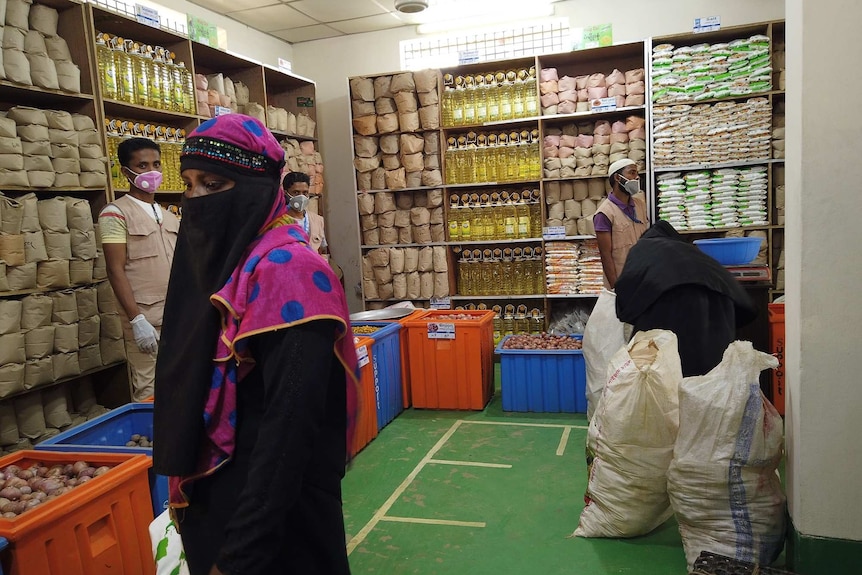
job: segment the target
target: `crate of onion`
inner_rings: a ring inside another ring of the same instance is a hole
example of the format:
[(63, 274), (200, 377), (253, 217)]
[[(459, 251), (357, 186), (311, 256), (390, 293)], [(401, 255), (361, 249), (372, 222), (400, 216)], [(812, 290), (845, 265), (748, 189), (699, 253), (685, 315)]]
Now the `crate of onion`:
[(45, 575), (95, 575), (113, 573), (128, 575), (148, 575), (155, 572), (148, 529), (153, 517), (147, 473), (152, 461), (144, 455), (123, 454), (20, 451), (0, 458), (0, 535), (9, 540), (11, 561), (8, 565), (10, 575), (36, 574)]
[(542, 334), (538, 335), (519, 334), (507, 336), (498, 344), (496, 351), (501, 357), (501, 386), (503, 410), (514, 412), (544, 412), (586, 413), (586, 372), (580, 336)]

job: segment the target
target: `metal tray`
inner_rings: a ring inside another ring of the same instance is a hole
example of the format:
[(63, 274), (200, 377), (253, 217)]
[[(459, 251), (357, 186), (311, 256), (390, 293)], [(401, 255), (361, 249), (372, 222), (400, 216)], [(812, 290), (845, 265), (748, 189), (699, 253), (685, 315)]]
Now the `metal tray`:
[(350, 315), (350, 321), (371, 321), (392, 320), (404, 318), (414, 312), (416, 309), (406, 308), (386, 308), (386, 309), (363, 311), (365, 312), (358, 312)]

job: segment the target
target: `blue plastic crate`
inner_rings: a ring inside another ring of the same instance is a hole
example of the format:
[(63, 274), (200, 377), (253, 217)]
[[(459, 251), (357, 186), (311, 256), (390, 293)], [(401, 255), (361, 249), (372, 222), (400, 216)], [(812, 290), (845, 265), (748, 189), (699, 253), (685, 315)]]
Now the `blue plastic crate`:
[[(152, 448), (129, 447), (125, 445), (133, 434), (144, 435), (152, 439), (153, 435), (153, 403), (130, 403), (102, 415), (37, 444), (34, 449), (42, 451), (69, 452), (129, 453), (144, 454), (152, 457)], [(166, 476), (156, 475), (150, 467), (149, 478), (154, 514), (158, 515), (166, 508), (169, 495), (168, 480)]]
[(507, 336), (497, 345), (496, 352), (501, 357), (501, 385), (503, 410), (515, 412), (570, 413), (587, 413), (586, 395), (586, 369), (582, 350), (527, 350), (503, 349), (503, 345), (511, 336)]
[(376, 332), (364, 335), (374, 340), (372, 347), (372, 357), (375, 379), (376, 401), (378, 431), (382, 429), (403, 411), (401, 355), (400, 336), (401, 324), (394, 322), (362, 322), (353, 324), (354, 327), (371, 326), (380, 328)]
[[(7, 549), (8, 545), (8, 540), (4, 537), (0, 537), (0, 553), (1, 553)], [(0, 575), (4, 575), (4, 569), (3, 571), (2, 563), (0, 563)]]

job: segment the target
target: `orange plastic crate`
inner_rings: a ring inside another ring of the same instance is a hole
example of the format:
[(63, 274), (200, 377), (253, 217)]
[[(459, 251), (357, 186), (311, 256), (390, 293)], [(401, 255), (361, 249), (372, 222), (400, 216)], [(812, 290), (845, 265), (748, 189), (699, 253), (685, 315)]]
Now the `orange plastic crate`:
[(356, 349), (361, 365), (360, 369), (359, 414), (355, 429), (353, 445), (349, 448), (351, 457), (357, 454), (375, 438), (378, 432), (376, 404), (375, 378), (373, 365), (372, 348), (374, 340), (368, 337), (354, 337)]
[(785, 312), (783, 303), (768, 305), (769, 328), (771, 345), (771, 351), (779, 361), (778, 367), (771, 372), (772, 388), (772, 402), (779, 414), (785, 415)]
[(396, 322), (402, 325), (400, 333), (401, 359), (402, 379), (401, 377), (402, 387), (402, 402), (405, 409), (411, 407), (411, 392), (410, 369), (408, 335), (408, 330), (404, 329), (407, 322), (418, 318), (426, 314), (430, 310), (424, 309), (418, 309), (406, 317), (396, 320), (380, 320), (387, 322)]
[(0, 458), (0, 470), (12, 464), (25, 466), (38, 462), (48, 465), (73, 463), (82, 459), (96, 466), (108, 465), (113, 467), (110, 471), (67, 493), (11, 519), (0, 518), (0, 535), (10, 540), (8, 574), (13, 575), (149, 575), (155, 572), (148, 527), (154, 518), (147, 472), (152, 462), (147, 455), (21, 451)]
[[(403, 323), (407, 332), (412, 403), (415, 408), (482, 410), (493, 395), (493, 325), (494, 312), (489, 310), (429, 310), (422, 314)], [(430, 337), (429, 324), (454, 324), (455, 339), (435, 339)], [(454, 314), (467, 315), (474, 319), (462, 320), (449, 320), (444, 318)]]

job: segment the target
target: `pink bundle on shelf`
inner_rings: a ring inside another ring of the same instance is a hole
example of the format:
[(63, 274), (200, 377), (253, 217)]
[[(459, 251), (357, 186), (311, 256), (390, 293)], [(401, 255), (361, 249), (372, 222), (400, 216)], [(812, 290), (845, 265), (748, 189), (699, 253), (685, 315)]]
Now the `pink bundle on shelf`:
[(557, 81), (558, 79), (558, 73), (556, 68), (545, 68), (540, 71), (540, 82), (552, 81), (550, 80)]

